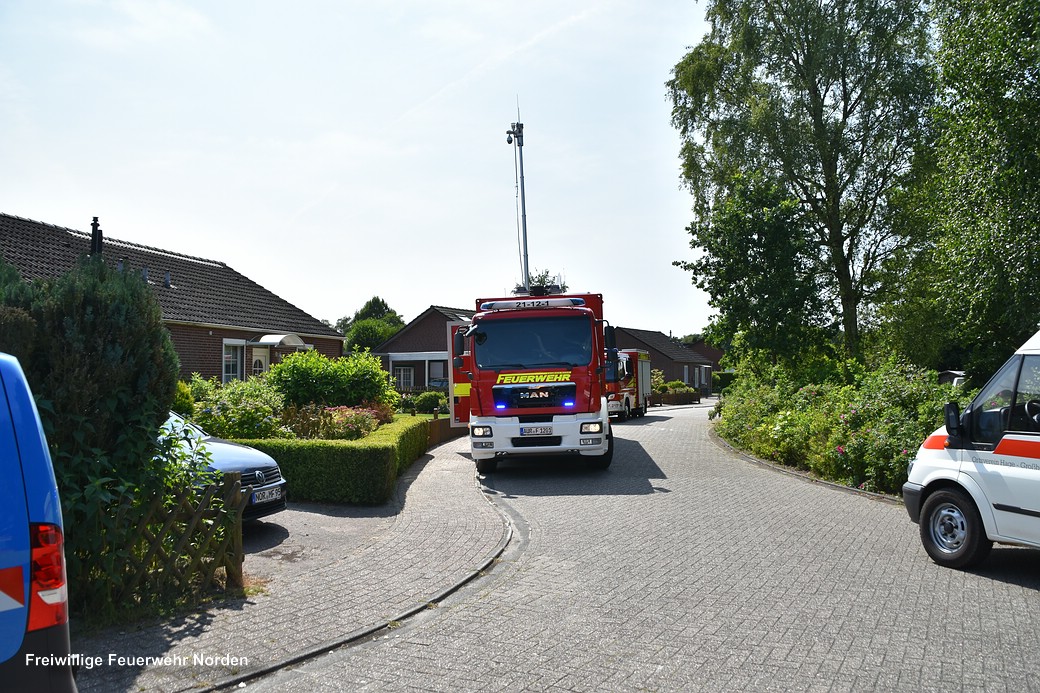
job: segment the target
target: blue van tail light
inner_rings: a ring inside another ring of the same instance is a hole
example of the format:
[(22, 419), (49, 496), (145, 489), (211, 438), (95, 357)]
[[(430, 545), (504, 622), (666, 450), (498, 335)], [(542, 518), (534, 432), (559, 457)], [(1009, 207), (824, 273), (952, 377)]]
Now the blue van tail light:
[(40, 523), (30, 525), (31, 553), (30, 593), (28, 630), (32, 631), (66, 623), (68, 619), (67, 603), (68, 599), (63, 547), (64, 541), (61, 527), (53, 524)]

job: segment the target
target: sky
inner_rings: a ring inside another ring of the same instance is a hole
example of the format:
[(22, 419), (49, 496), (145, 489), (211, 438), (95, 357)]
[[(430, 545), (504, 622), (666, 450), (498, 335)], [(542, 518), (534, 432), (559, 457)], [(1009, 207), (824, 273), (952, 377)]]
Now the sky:
[(476, 298), (506, 296), (522, 278), (518, 147), (506, 143), (506, 132), (517, 121), (524, 123), (523, 178), (529, 268), (559, 274), (572, 292), (602, 293), (610, 324), (680, 336), (702, 332), (712, 315), (705, 295), (673, 261), (693, 259), (686, 227), (692, 220), (692, 197), (680, 184), (679, 135), (671, 125), (666, 83), (674, 66), (706, 33), (703, 5), (687, 0), (530, 0), (523, 3), (480, 0), (1, 0), (0, 5), (0, 212), (88, 232), (95, 215), (107, 237), (223, 262), (316, 318), (335, 323), (378, 295), (409, 322), (432, 305), (471, 309)]

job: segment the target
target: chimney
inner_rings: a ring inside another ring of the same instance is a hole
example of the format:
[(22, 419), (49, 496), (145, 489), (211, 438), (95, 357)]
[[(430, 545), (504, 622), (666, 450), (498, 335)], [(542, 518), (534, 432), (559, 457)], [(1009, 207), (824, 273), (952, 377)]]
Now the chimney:
[(94, 216), (91, 227), (92, 229), (90, 255), (93, 256), (102, 254), (103, 237), (101, 229), (98, 222), (98, 217)]

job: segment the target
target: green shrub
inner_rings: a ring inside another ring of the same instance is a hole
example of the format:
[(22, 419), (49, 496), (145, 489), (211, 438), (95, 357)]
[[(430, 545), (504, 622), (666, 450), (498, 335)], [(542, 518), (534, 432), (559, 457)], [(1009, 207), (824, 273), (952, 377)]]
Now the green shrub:
[(21, 308), (4, 305), (0, 305), (0, 351), (10, 354), (23, 361), (30, 355), (36, 332), (36, 323), (27, 311)]
[(379, 358), (366, 351), (357, 352), (337, 360), (337, 366), (344, 372), (347, 385), (346, 400), (335, 403), (340, 405), (355, 406), (368, 402), (376, 402), (385, 404), (392, 409), (396, 408), (400, 398), (399, 394), (392, 388), (389, 374), (383, 370)]
[(333, 360), (314, 351), (292, 353), (272, 367), (267, 376), (272, 385), (282, 393), (287, 404), (304, 405), (312, 402), (329, 406), (359, 406), (366, 402), (377, 402), (395, 409), (400, 398), (390, 385), (389, 375), (382, 369), (379, 359), (366, 351)]
[(415, 410), (420, 413), (432, 413), (435, 411), (439, 411), (442, 406), (446, 405), (447, 399), (443, 393), (436, 391), (426, 391), (415, 396), (412, 400)]
[(283, 395), (285, 403), (299, 406), (311, 403), (324, 404), (345, 404), (345, 385), (342, 381), (342, 375), (334, 367), (333, 361), (319, 352), (311, 350), (293, 353), (283, 357), (281, 361), (271, 367), (267, 375), (268, 382)]
[(252, 376), (245, 381), (232, 380), (214, 389), (207, 398), (196, 402), (194, 421), (211, 435), (226, 438), (248, 438), (291, 437), (291, 433), (282, 426), (280, 416), (283, 405), (282, 394), (262, 376)]
[(733, 382), (735, 373), (725, 371), (717, 371), (712, 373), (712, 390), (716, 393), (720, 393)]
[(936, 374), (892, 360), (879, 364), (875, 369), (845, 368), (838, 381), (851, 377), (853, 384), (827, 382), (796, 387), (782, 368), (760, 375), (745, 375), (732, 382), (716, 407), (717, 432), (735, 445), (760, 457), (808, 470), (819, 477), (870, 491), (898, 494), (906, 478), (906, 465), (922, 440), (942, 423), (942, 407), (948, 401), (960, 401), (963, 407), (972, 396), (948, 385), (938, 385)]
[(193, 373), (188, 383), (189, 392), (194, 402), (202, 401), (212, 399), (217, 389), (222, 385), (217, 377), (212, 377), (208, 379), (204, 378), (198, 373)]
[[(4, 302), (27, 312), (36, 325), (35, 338), (20, 359), (35, 394), (54, 463), (66, 529), (66, 556), (71, 610), (96, 621), (112, 618), (127, 606), (115, 598), (130, 588), (123, 567), (138, 535), (144, 504), (183, 482), (183, 468), (175, 461), (156, 454), (156, 435), (168, 414), (176, 387), (179, 364), (153, 292), (137, 273), (115, 271), (98, 258), (81, 260), (67, 275), (4, 292)], [(144, 584), (138, 585), (132, 598), (144, 602), (179, 598), (189, 586)]]
[(189, 419), (193, 417), (195, 401), (192, 395), (190, 386), (186, 383), (182, 381), (178, 381), (173, 402), (171, 405), (171, 410)]
[(384, 504), (393, 493), (398, 475), (425, 452), (429, 438), (429, 423), (426, 419), (406, 417), (382, 427), (361, 440), (247, 440), (239, 441), (268, 453), (277, 460), (289, 484), (289, 492), (295, 500), (335, 503)]

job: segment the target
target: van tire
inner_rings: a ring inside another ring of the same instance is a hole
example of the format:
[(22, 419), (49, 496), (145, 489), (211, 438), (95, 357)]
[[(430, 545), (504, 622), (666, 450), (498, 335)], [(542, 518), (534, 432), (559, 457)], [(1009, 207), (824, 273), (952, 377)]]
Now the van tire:
[(497, 469), (498, 463), (498, 459), (484, 459), (476, 461), (476, 469), (478, 473), (485, 474), (494, 473)]
[(978, 509), (971, 498), (961, 490), (947, 488), (938, 490), (929, 495), (923, 505), (920, 520), (920, 535), (925, 549), (934, 562), (947, 567), (959, 569), (969, 568), (979, 563), (989, 554), (992, 543), (987, 537)]

